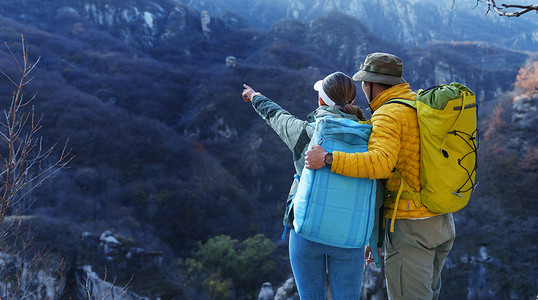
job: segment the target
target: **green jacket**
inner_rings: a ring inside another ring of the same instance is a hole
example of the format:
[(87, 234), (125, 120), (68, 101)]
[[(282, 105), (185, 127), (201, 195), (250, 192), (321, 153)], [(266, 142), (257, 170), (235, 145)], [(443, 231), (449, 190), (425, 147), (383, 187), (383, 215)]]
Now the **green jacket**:
[[(303, 120), (299, 119), (285, 110), (273, 101), (262, 95), (257, 95), (252, 100), (252, 104), (255, 110), (279, 136), (293, 153), (293, 162), (296, 170), (296, 174), (300, 176), (305, 164), (305, 153), (308, 149), (309, 144), (315, 128), (310, 123), (315, 122), (316, 118), (326, 116), (346, 118), (357, 121), (360, 120), (354, 115), (345, 113), (335, 108), (327, 106), (321, 106), (307, 116), (307, 120)], [(291, 203), (298, 187), (299, 180), (295, 177), (288, 195), (284, 217), (284, 227), (287, 219), (288, 227), (292, 228), (293, 216)]]

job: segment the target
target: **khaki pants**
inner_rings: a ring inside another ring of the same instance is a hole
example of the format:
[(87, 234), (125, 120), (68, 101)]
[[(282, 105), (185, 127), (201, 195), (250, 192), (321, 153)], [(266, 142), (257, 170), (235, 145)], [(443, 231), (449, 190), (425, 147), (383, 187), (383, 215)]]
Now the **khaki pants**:
[(424, 299), (438, 299), (441, 286), (441, 272), (446, 258), (451, 250), (455, 237), (455, 228), (452, 214), (443, 214), (432, 218), (416, 220), (396, 219), (394, 232), (390, 233), (387, 226), (385, 241), (385, 269), (388, 297), (390, 299), (415, 300)]

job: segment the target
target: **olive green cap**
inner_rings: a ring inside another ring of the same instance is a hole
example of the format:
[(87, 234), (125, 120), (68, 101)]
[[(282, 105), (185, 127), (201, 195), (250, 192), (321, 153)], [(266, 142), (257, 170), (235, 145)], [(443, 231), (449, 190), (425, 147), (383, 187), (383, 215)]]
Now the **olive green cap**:
[(360, 69), (353, 77), (353, 81), (359, 81), (379, 83), (390, 85), (398, 85), (396, 84), (407, 83), (402, 76), (403, 74), (403, 62), (398, 56), (386, 53), (376, 52), (368, 55), (362, 65), (361, 63)]

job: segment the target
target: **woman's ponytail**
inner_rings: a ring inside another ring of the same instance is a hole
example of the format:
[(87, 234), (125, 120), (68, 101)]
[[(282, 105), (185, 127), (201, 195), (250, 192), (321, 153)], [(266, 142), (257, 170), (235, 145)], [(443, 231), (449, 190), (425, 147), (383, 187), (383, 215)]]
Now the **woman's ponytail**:
[(361, 109), (357, 106), (348, 103), (346, 104), (345, 104), (342, 110), (345, 113), (352, 114), (356, 115), (358, 119), (362, 121), (366, 121), (366, 119), (363, 114)]

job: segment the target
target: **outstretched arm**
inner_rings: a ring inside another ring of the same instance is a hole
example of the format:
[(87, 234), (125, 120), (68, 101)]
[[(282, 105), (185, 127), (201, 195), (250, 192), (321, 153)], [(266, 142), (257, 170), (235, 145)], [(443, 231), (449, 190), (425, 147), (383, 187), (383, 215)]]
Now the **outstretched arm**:
[(299, 119), (268, 98), (257, 92), (249, 86), (244, 84), (244, 89), (242, 93), (243, 100), (247, 102), (251, 102), (254, 109), (268, 124), (279, 136), (293, 153), (295, 161), (299, 159), (304, 151), (304, 149), (308, 144), (314, 128), (306, 121)]

